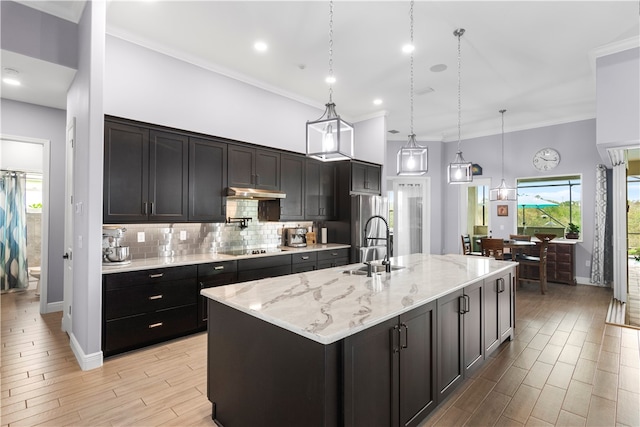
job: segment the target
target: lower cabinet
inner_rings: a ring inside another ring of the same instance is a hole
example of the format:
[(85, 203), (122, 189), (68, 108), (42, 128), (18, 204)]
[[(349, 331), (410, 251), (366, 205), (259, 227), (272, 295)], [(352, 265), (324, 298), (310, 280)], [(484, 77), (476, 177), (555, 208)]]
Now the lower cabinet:
[(436, 405), (435, 352), (436, 321), (435, 317), (436, 303), (432, 302), (354, 335), (344, 339), (344, 425), (349, 426), (369, 426), (373, 425), (412, 426), (417, 425)]
[(238, 281), (242, 282), (261, 279), (270, 277), (274, 277), (291, 274), (291, 255), (279, 255), (275, 256), (270, 256), (253, 258), (241, 259), (238, 260)]
[(317, 252), (305, 252), (299, 253), (292, 254), (292, 263), (291, 267), (292, 273), (299, 273), (316, 270), (317, 268)]
[(494, 352), (504, 340), (513, 338), (514, 328), (514, 287), (511, 273), (496, 276), (484, 280), (485, 295), (484, 296), (484, 308), (485, 312), (484, 321), (484, 343), (485, 352), (487, 356)]
[(104, 354), (108, 356), (194, 332), (197, 325), (197, 266), (184, 266), (150, 270), (109, 274), (103, 277), (103, 322), (102, 347)]
[(339, 266), (348, 265), (349, 263), (349, 248), (341, 248), (343, 249), (329, 250), (319, 251), (317, 257), (317, 268), (320, 269), (331, 268)]
[(237, 261), (228, 261), (200, 264), (197, 267), (197, 272), (199, 289), (198, 294), (198, 329), (204, 330), (207, 326), (208, 314), (208, 299), (200, 294), (200, 290), (213, 287), (221, 286), (237, 282)]

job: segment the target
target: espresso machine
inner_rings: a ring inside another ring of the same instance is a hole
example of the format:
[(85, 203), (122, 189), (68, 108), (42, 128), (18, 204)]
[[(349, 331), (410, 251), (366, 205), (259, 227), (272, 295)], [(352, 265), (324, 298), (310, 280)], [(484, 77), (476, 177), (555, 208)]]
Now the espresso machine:
[(127, 264), (131, 262), (129, 258), (129, 246), (120, 246), (120, 240), (123, 238), (126, 228), (117, 226), (103, 226), (103, 231), (102, 235), (103, 239), (102, 245), (103, 263), (107, 264), (111, 264), (115, 263), (120, 264)]

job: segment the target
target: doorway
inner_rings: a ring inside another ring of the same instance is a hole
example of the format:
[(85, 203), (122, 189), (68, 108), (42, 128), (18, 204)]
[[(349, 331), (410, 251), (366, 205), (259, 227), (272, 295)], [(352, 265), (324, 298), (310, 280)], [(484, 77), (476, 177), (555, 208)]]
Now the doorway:
[(402, 177), (391, 179), (388, 187), (393, 190), (388, 192), (389, 208), (389, 224), (393, 234), (393, 256), (400, 256), (415, 253), (430, 253), (430, 178)]
[(39, 271), (33, 269), (37, 265), (29, 265), (32, 269), (31, 274), (39, 276), (40, 313), (48, 313), (47, 300), (48, 251), (49, 197), (49, 169), (50, 141), (46, 140), (16, 136), (0, 135), (0, 167), (4, 169), (25, 172), (31, 177), (41, 176), (40, 186), (42, 202), (32, 202), (29, 211), (34, 212), (40, 210), (40, 234), (39, 249), (33, 252), (39, 252), (40, 261), (39, 266)]
[(491, 184), (491, 180), (486, 178), (476, 179), (472, 183), (466, 184), (459, 184), (460, 191), (458, 227), (461, 235), (469, 234), (472, 244), (472, 251), (477, 252), (481, 250), (479, 243), (480, 239), (491, 235), (489, 203), (489, 189)]

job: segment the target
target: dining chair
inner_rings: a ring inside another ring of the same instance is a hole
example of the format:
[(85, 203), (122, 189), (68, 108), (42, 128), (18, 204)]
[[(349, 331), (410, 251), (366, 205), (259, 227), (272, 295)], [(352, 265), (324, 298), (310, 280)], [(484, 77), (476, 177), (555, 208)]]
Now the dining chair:
[(468, 234), (464, 234), (466, 235), (461, 235), (462, 246), (463, 254), (466, 255), (471, 255), (480, 256), (483, 254), (480, 252), (476, 252), (472, 251), (472, 245), (470, 237)]
[(539, 282), (541, 294), (545, 295), (547, 288), (547, 256), (549, 243), (551, 239), (548, 237), (544, 237), (541, 240), (539, 256), (534, 256), (523, 254), (518, 256), (516, 260), (520, 263), (521, 266), (526, 266), (537, 267), (539, 271), (539, 279), (537, 280), (526, 278), (518, 277), (519, 282), (525, 281), (534, 282)]
[(511, 253), (505, 253), (504, 243), (503, 239), (491, 238), (481, 238), (481, 250), (483, 256), (492, 257), (499, 260), (511, 260)]

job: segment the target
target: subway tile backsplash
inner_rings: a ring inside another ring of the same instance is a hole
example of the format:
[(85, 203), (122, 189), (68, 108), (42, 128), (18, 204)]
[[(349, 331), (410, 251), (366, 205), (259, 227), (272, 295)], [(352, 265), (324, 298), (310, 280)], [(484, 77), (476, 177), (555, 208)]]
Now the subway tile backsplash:
[[(212, 223), (173, 223), (121, 224), (127, 229), (119, 245), (129, 246), (131, 259), (159, 258), (196, 254), (216, 253), (226, 251), (262, 249), (272, 249), (283, 244), (283, 228), (292, 227), (307, 227), (312, 226), (312, 222), (303, 221), (299, 222), (258, 222), (258, 202), (254, 200), (228, 200), (227, 205), (227, 213), (230, 218), (252, 218), (247, 223), (248, 227), (241, 230), (238, 224)], [(138, 242), (138, 232), (144, 232), (145, 242)]]

